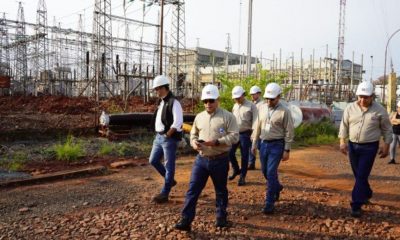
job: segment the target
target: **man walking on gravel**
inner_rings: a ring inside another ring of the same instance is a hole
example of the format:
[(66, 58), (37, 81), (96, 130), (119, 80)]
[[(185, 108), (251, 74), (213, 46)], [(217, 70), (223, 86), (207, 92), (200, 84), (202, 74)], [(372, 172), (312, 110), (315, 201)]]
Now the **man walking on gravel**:
[(274, 203), (278, 200), (283, 187), (280, 183), (278, 177), (278, 168), (281, 160), (286, 162), (289, 158), (289, 155), (294, 136), (294, 127), (291, 114), (288, 108), (287, 108), (279, 102), (282, 91), (280, 86), (275, 83), (271, 83), (266, 86), (264, 96), (266, 102), (259, 107), (258, 118), (253, 139), (252, 151), (255, 153), (257, 145), (257, 140), (261, 140), (260, 152), (261, 168), (263, 174), (267, 181), (267, 186), (265, 206), (262, 210), (264, 214), (272, 214), (274, 211)]
[[(251, 148), (251, 137), (253, 130), (253, 128), (257, 118), (257, 110), (256, 105), (251, 102), (245, 98), (245, 93), (244, 89), (240, 86), (235, 86), (232, 91), (232, 99), (234, 99), (235, 103), (233, 107), (232, 112), (236, 119), (239, 129), (239, 143), (233, 144), (229, 154), (229, 158), (232, 165), (233, 171), (232, 175), (229, 178), (229, 180), (233, 180), (236, 176), (240, 174), (240, 177), (238, 182), (238, 186), (242, 186), (246, 184), (245, 180), (247, 173), (249, 155)], [(241, 159), (241, 169), (239, 166), (236, 156), (236, 152), (238, 147), (240, 147)]]
[(180, 220), (175, 226), (176, 229), (187, 231), (191, 231), (191, 224), (195, 217), (196, 207), (198, 199), (210, 176), (214, 185), (216, 196), (216, 227), (227, 227), (227, 213), (228, 197), (227, 180), (229, 168), (229, 162), (228, 153), (231, 145), (237, 142), (239, 138), (238, 127), (234, 116), (229, 112), (224, 109), (218, 107), (219, 92), (217, 87), (213, 85), (208, 85), (203, 88), (201, 98), (205, 106), (205, 110), (197, 115), (193, 124), (190, 135), (190, 142), (193, 148), (200, 153), (196, 157), (192, 170), (189, 188), (187, 192), (183, 209), (181, 214), (182, 216)]
[(396, 160), (395, 162), (396, 156), (396, 148), (398, 147), (398, 143), (400, 143), (400, 100), (397, 104), (397, 109), (396, 111), (391, 113), (390, 117), (391, 125), (392, 123), (393, 136), (392, 134), (393, 140), (390, 146), (390, 161), (387, 163), (390, 164), (396, 164)]
[[(373, 192), (369, 184), (368, 179), (376, 156), (378, 152), (380, 138), (383, 136), (384, 144), (379, 150), (380, 157), (383, 158), (388, 155), (389, 147), (392, 140), (392, 128), (388, 114), (382, 106), (374, 101), (374, 88), (371, 82), (363, 82), (358, 85), (356, 93), (358, 100), (350, 104), (345, 108), (340, 126), (339, 134), (340, 142), (340, 151), (349, 156), (351, 166), (355, 179), (355, 184), (352, 191), (351, 216), (359, 218), (362, 214), (362, 205), (366, 204), (372, 196)], [(348, 143), (345, 142), (348, 138)]]
[[(171, 188), (177, 184), (174, 179), (175, 169), (176, 151), (178, 143), (182, 137), (183, 112), (181, 105), (169, 89), (169, 81), (166, 76), (160, 75), (155, 78), (153, 82), (153, 89), (157, 94), (160, 99), (158, 107), (153, 116), (154, 127), (156, 134), (153, 144), (149, 160), (150, 164), (159, 172), (159, 174), (165, 178), (164, 185), (160, 193), (153, 197), (153, 201), (157, 203), (162, 203), (167, 202)], [(161, 161), (164, 156), (165, 166), (163, 165)]]

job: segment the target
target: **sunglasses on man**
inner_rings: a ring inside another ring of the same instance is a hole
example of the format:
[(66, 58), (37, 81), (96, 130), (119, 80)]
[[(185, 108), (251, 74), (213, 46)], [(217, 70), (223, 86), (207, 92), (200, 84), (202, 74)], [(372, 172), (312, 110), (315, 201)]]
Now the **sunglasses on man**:
[(215, 101), (215, 99), (207, 99), (203, 100), (204, 105), (205, 104), (210, 103), (214, 103)]
[(275, 101), (276, 98), (266, 98), (266, 100), (271, 101)]

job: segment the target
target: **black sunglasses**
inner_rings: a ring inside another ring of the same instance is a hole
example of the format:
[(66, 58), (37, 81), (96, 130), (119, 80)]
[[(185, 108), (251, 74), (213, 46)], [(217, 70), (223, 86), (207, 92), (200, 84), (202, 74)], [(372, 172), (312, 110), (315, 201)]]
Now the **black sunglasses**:
[(276, 98), (266, 98), (266, 100), (273, 101), (275, 101)]
[(204, 105), (205, 104), (210, 103), (214, 103), (215, 101), (215, 99), (207, 99), (203, 100)]

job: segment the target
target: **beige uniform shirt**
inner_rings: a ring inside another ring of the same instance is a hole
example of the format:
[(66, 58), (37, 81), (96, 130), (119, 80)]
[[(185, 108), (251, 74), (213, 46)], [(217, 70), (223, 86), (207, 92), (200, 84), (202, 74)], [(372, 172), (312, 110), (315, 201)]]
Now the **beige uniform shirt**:
[(263, 103), (259, 108), (258, 119), (256, 124), (255, 131), (252, 137), (253, 139), (253, 147), (256, 146), (257, 139), (265, 140), (269, 140), (284, 139), (285, 145), (284, 150), (290, 150), (294, 137), (294, 129), (293, 120), (290, 112), (288, 108), (279, 103), (272, 109), (269, 108), (267, 103)]
[(232, 144), (239, 142), (239, 133), (238, 128), (235, 117), (234, 118), (233, 114), (221, 108), (217, 108), (214, 113), (210, 114), (206, 111), (201, 112), (196, 116), (191, 130), (190, 137), (190, 141), (192, 146), (194, 146), (194, 142), (200, 139), (205, 141), (209, 141), (218, 140), (221, 144), (218, 146), (211, 146), (213, 147), (201, 146), (204, 148), (199, 152), (201, 156), (213, 156), (221, 154), (229, 151)]
[(253, 104), (255, 104), (257, 108), (258, 111), (259, 109), (259, 108), (264, 102), (264, 100), (260, 97), (257, 101), (253, 101)]
[(236, 119), (238, 127), (239, 127), (239, 132), (243, 132), (245, 131), (252, 130), (257, 118), (257, 108), (255, 104), (246, 99), (245, 98), (242, 104), (235, 103), (233, 107), (232, 112)]
[(384, 107), (377, 103), (373, 102), (367, 111), (363, 112), (361, 108), (357, 102), (353, 102), (346, 107), (344, 111), (341, 123), (338, 137), (344, 139), (349, 138), (350, 141), (356, 143), (367, 143), (379, 141), (382, 135), (385, 143), (390, 144), (392, 140), (392, 126), (390, 122), (388, 114), (384, 108)]

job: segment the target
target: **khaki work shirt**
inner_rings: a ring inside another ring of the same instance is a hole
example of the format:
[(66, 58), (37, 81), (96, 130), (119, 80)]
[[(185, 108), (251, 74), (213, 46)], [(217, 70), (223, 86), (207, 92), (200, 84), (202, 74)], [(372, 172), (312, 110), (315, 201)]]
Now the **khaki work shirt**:
[(190, 142), (193, 147), (196, 140), (212, 141), (218, 139), (221, 145), (209, 147), (207, 146), (202, 146), (202, 150), (199, 152), (201, 156), (214, 156), (230, 151), (231, 145), (237, 143), (239, 140), (239, 133), (238, 128), (235, 117), (234, 118), (233, 114), (221, 108), (217, 108), (215, 112), (211, 114), (206, 111), (199, 113), (195, 118), (190, 134)]
[(239, 127), (239, 132), (243, 132), (245, 131), (252, 130), (257, 118), (257, 107), (253, 103), (246, 99), (245, 98), (242, 104), (235, 103), (233, 107), (232, 112), (236, 119), (238, 127)]
[(255, 104), (257, 108), (258, 111), (259, 109), (259, 108), (264, 102), (264, 101), (261, 97), (257, 100), (252, 102), (254, 103), (252, 104)]
[[(255, 131), (253, 135), (253, 147), (255, 147), (258, 139), (265, 140), (271, 140), (284, 139), (285, 144), (284, 149), (289, 151), (294, 138), (294, 129), (293, 120), (289, 109), (279, 103), (273, 109), (269, 108), (267, 103), (262, 103), (264, 104), (260, 105)], [(269, 130), (267, 126), (269, 122)]]
[(368, 111), (363, 112), (361, 108), (357, 102), (353, 102), (346, 107), (344, 111), (341, 123), (338, 137), (344, 139), (348, 138), (351, 142), (358, 143), (367, 143), (379, 141), (381, 136), (383, 136), (384, 142), (388, 144), (392, 143), (392, 126), (390, 122), (388, 114), (383, 106), (373, 101), (367, 110)]

